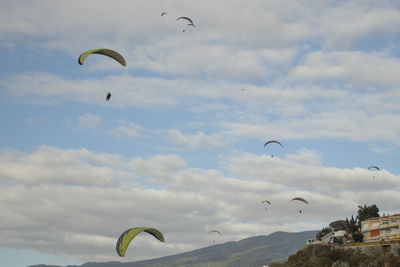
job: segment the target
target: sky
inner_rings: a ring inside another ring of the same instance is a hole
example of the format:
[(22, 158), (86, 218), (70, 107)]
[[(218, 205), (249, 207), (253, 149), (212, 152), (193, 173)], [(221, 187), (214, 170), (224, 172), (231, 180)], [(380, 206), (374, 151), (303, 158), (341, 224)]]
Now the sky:
[[(136, 1), (52, 0), (0, 0), (0, 236), (0, 261), (10, 267), (19, 267), (34, 264), (81, 264), (88, 261), (134, 261), (179, 253), (219, 243), (282, 231), (294, 232), (320, 229), (333, 221), (356, 215), (359, 205), (377, 205), (381, 214), (400, 212), (400, 89), (400, 5), (398, 1), (372, 0), (302, 0), (290, 1), (262, 0), (202, 0)], [(137, 236), (122, 259), (116, 254), (115, 245), (119, 235), (127, 229), (139, 226), (154, 227), (162, 232), (166, 242), (162, 243), (147, 234)], [(119, 52), (127, 62), (126, 68), (107, 56), (89, 55), (82, 66), (76, 61), (82, 52), (96, 48), (108, 48)], [(195, 28), (177, 17), (191, 17)], [(295, 197), (306, 198), (310, 204), (290, 200)], [(220, 230), (221, 236), (207, 235), (210, 230)], [(273, 143), (263, 146), (268, 140), (278, 140), (283, 146)], [(270, 201), (266, 211), (261, 203), (262, 199)], [(112, 95), (109, 103), (104, 100), (109, 90)], [(379, 166), (380, 171), (368, 170), (371, 165)]]

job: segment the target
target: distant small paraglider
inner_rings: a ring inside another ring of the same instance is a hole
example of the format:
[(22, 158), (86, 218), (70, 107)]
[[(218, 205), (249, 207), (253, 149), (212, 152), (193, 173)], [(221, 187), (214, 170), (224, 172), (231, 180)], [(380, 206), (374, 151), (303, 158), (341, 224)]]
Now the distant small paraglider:
[[(185, 20), (190, 23), (187, 24), (188, 28), (189, 26), (194, 27), (196, 27), (191, 19), (187, 17), (179, 17), (178, 16), (177, 21), (181, 20)], [(183, 32), (186, 32), (185, 28), (184, 30), (183, 28)]]
[[(295, 200), (303, 202), (303, 203), (308, 204), (308, 201), (306, 199), (299, 197), (294, 197), (296, 198), (291, 199), (291, 201), (295, 201)], [(302, 212), (301, 208), (299, 211), (300, 215)]]
[(107, 92), (106, 90), (106, 100), (108, 103), (109, 99), (110, 101), (111, 95), (110, 91)]
[(162, 12), (161, 15), (161, 17), (167, 15), (167, 13), (166, 12)]
[[(211, 233), (215, 233), (219, 235), (222, 235), (220, 231), (216, 230), (213, 230), (209, 231), (208, 235), (213, 234)], [(213, 243), (215, 243), (215, 239), (213, 239)]]
[[(269, 140), (271, 141), (267, 141), (264, 145), (265, 148), (268, 144), (273, 143), (277, 143), (278, 144), (283, 148), (282, 142), (281, 144), (279, 141), (273, 140)], [(274, 157), (271, 153), (271, 158), (273, 158)]]
[[(87, 57), (93, 54), (96, 54), (106, 56), (114, 60), (119, 63), (123, 66), (125, 67), (126, 66), (126, 62), (123, 56), (117, 52), (113, 50), (104, 48), (99, 48), (101, 49), (92, 49), (81, 53), (78, 59), (78, 64), (83, 65)], [(110, 101), (111, 95), (110, 91), (106, 92), (106, 99), (105, 99), (108, 103), (109, 99)]]
[(267, 207), (266, 204), (267, 204), (271, 205), (270, 201), (266, 200), (262, 200), (264, 201), (261, 201), (262, 206), (266, 207), (265, 208), (265, 211), (267, 211)]
[[(376, 166), (372, 165), (373, 166), (369, 166), (368, 169), (369, 170), (374, 170), (375, 168), (376, 171), (380, 171), (380, 168)], [(371, 177), (374, 178), (375, 178), (375, 176)]]

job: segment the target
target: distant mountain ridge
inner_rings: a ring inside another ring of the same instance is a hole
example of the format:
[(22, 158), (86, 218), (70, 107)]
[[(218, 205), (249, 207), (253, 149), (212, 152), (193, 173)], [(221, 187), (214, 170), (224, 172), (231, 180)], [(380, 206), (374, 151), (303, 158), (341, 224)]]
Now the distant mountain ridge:
[[(288, 256), (294, 254), (305, 245), (307, 240), (315, 237), (317, 231), (309, 231), (294, 233), (283, 232), (279, 231), (266, 236), (257, 236), (248, 238), (238, 241), (233, 241), (222, 244), (219, 244), (174, 255), (152, 259), (133, 262), (90, 262), (80, 265), (80, 267), (164, 267), (193, 266), (197, 267), (208, 266), (228, 267), (259, 266), (267, 265), (274, 262), (282, 262), (286, 260)], [(32, 265), (28, 267), (62, 267), (54, 265)], [(66, 267), (72, 267), (70, 264)]]

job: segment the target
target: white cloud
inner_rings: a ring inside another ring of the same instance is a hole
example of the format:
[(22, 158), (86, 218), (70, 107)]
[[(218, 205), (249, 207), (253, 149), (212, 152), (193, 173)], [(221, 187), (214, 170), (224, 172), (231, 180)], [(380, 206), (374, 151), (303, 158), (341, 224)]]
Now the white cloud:
[(287, 154), (285, 157), (285, 159), (299, 163), (307, 165), (321, 165), (321, 155), (314, 151), (313, 151), (306, 149), (302, 149), (296, 154)]
[[(162, 231), (166, 239), (165, 245), (143, 235), (135, 240), (135, 253), (128, 252), (123, 261), (129, 261), (177, 253), (201, 247), (212, 243), (207, 233), (212, 229), (217, 229), (224, 234), (216, 242), (236, 240), (250, 236), (270, 233), (277, 230), (291, 231), (317, 229), (333, 220), (348, 217), (355, 213), (358, 205), (376, 203), (382, 211), (395, 209), (399, 198), (400, 178), (386, 171), (380, 173), (379, 182), (370, 178), (368, 170), (357, 168), (351, 169), (326, 168), (315, 164), (316, 153), (303, 150), (288, 160), (248, 154), (239, 154), (223, 158), (222, 165), (230, 172), (231, 176), (215, 170), (189, 168), (184, 160), (176, 155), (157, 155), (147, 158), (123, 159), (113, 154), (100, 154), (85, 150), (63, 150), (50, 147), (42, 147), (28, 155), (17, 151), (2, 151), (1, 156), (0, 179), (2, 183), (0, 190), (0, 229), (2, 246), (30, 249), (88, 261), (104, 261), (119, 260), (115, 253), (115, 243), (118, 237), (125, 229), (138, 225), (149, 225)], [(305, 197), (311, 204), (289, 202), (295, 196)], [(262, 199), (268, 199), (272, 204), (266, 213), (261, 204)], [(303, 216), (298, 215), (298, 208), (303, 210)], [(382, 191), (389, 200), (382, 199)]]
[(318, 51), (307, 54), (302, 65), (296, 66), (291, 74), (292, 78), (299, 80), (305, 80), (311, 82), (316, 82), (324, 80), (334, 83), (336, 87), (340, 82), (344, 82), (345, 86), (355, 89), (364, 88), (372, 91), (378, 88), (386, 89), (391, 88), (396, 88), (399, 82), (399, 77), (395, 74), (400, 71), (400, 60), (381, 52), (377, 53), (353, 51), (329, 52)]
[(78, 119), (78, 123), (80, 128), (88, 128), (92, 129), (97, 127), (101, 124), (102, 120), (103, 119), (99, 116), (94, 114), (89, 113), (85, 113), (85, 114), (79, 116)]
[(379, 48), (390, 43), (399, 31), (400, 22), (399, 15), (399, 10), (395, 8), (386, 1), (352, 1), (350, 2), (344, 2), (338, 5), (335, 8), (325, 9), (320, 18), (320, 30), (325, 39), (327, 47), (333, 49), (349, 49), (361, 46), (377, 46)]
[(170, 141), (181, 146), (187, 147), (191, 149), (205, 149), (209, 147), (221, 147), (226, 146), (230, 143), (224, 137), (218, 134), (207, 135), (200, 131), (193, 135), (185, 135), (178, 130), (170, 129), (168, 132), (169, 136), (168, 137)]
[(266, 122), (263, 124), (258, 123), (226, 122), (223, 125), (228, 133), (233, 136), (243, 136), (259, 138), (266, 136), (280, 136), (281, 139), (308, 139), (337, 138), (356, 141), (380, 140), (384, 139), (398, 144), (400, 129), (400, 121), (397, 115), (388, 113), (384, 114), (376, 114), (368, 115), (362, 112), (353, 110), (342, 110), (344, 111), (323, 112), (317, 113), (304, 117), (289, 119), (282, 119), (278, 121)]
[(134, 138), (139, 136), (146, 130), (143, 127), (133, 122), (128, 122), (124, 120), (119, 120), (118, 124), (119, 124), (117, 127), (112, 130), (111, 129), (111, 134), (117, 137), (122, 138)]
[(43, 122), (47, 121), (47, 118), (44, 116), (36, 116), (38, 117), (31, 118), (27, 118), (24, 120), (28, 123), (32, 123)]
[(375, 153), (379, 154), (383, 154), (388, 153), (393, 151), (394, 149), (393, 147), (381, 146), (376, 145), (372, 144), (370, 146), (369, 144), (369, 149)]
[(23, 153), (13, 150), (4, 150), (1, 155), (0, 172), (3, 182), (20, 183), (30, 186), (45, 183), (60, 183), (74, 185), (82, 185), (109, 186), (115, 183), (115, 173), (112, 169), (113, 164), (119, 164), (116, 156), (97, 155), (85, 149), (77, 150), (62, 150), (47, 146), (41, 146), (38, 150), (30, 154)]

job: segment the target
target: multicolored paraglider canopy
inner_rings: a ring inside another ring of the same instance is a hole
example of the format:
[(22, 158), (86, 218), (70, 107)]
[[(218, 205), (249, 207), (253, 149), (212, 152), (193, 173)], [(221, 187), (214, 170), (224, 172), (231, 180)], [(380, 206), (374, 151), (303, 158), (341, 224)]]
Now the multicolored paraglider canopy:
[(218, 233), (220, 236), (221, 234), (222, 233), (217, 230), (212, 230), (210, 231), (209, 231), (208, 235), (210, 235), (212, 233)]
[(294, 197), (296, 198), (291, 199), (291, 201), (297, 200), (305, 203), (308, 204), (308, 201), (303, 198), (299, 197)]

